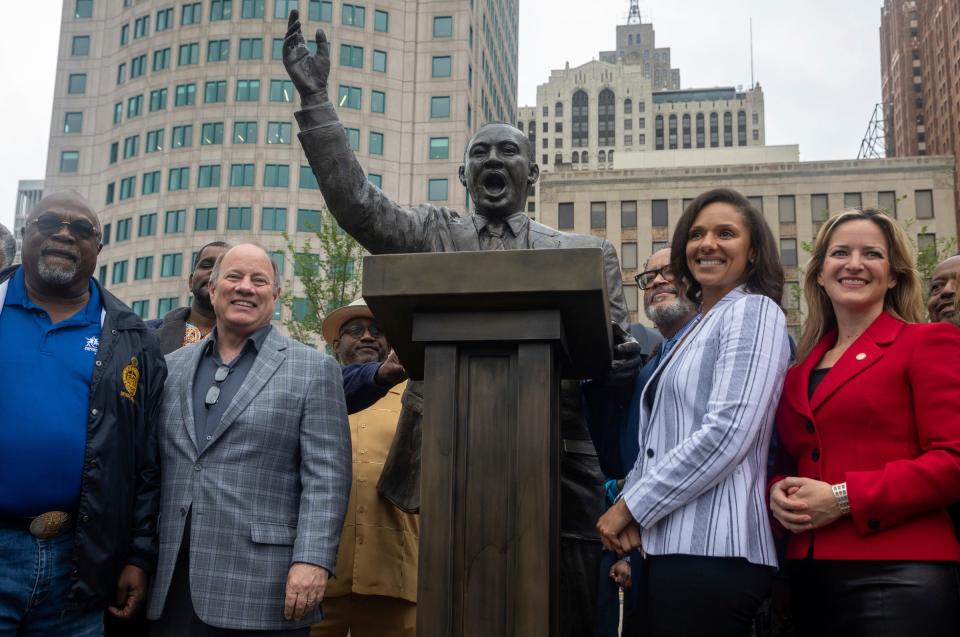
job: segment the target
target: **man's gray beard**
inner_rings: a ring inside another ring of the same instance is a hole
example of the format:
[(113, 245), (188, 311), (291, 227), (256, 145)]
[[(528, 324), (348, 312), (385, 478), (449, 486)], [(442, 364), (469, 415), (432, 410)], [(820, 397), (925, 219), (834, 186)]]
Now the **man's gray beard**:
[(76, 276), (79, 268), (79, 263), (75, 261), (70, 267), (64, 268), (52, 266), (47, 263), (45, 257), (41, 255), (37, 261), (37, 271), (40, 277), (45, 283), (55, 286), (63, 286), (72, 282)]
[(674, 302), (665, 305), (649, 306), (644, 307), (646, 316), (656, 325), (674, 325), (684, 320), (691, 314), (695, 312), (696, 307), (692, 301), (682, 295), (678, 295)]

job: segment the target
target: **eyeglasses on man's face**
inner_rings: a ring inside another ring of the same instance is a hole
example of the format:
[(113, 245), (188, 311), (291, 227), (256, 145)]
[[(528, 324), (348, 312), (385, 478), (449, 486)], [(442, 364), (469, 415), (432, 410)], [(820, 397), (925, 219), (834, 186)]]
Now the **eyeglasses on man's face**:
[(360, 323), (353, 323), (346, 326), (340, 330), (341, 337), (345, 334), (355, 338), (361, 338), (365, 332), (369, 332), (371, 337), (376, 338), (382, 337), (383, 333), (376, 323), (371, 323), (367, 325)]
[(675, 276), (671, 266), (667, 265), (662, 267), (645, 271), (635, 276), (635, 280), (640, 288), (644, 290), (653, 286), (655, 279), (659, 276), (666, 282), (670, 282), (674, 281)]
[(62, 226), (67, 226), (70, 233), (76, 238), (82, 240), (88, 240), (99, 235), (99, 231), (93, 223), (86, 219), (80, 218), (68, 221), (53, 213), (45, 213), (40, 215), (28, 224), (36, 227), (39, 232), (46, 236), (51, 236), (58, 232)]

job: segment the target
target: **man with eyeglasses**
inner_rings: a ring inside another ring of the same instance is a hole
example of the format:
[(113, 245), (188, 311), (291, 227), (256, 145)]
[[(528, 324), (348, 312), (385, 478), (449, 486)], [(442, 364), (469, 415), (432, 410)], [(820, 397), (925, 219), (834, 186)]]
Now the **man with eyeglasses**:
[(283, 336), (270, 323), (280, 290), (277, 265), (264, 248), (250, 243), (233, 246), (219, 258), (211, 274), (209, 289), (217, 325), (206, 339), (168, 354), (169, 377), (159, 423), (162, 472), (159, 560), (148, 611), (155, 637), (176, 637), (253, 634), (263, 637), (307, 637), (309, 625), (321, 619), (320, 605), (328, 579), (334, 574), (337, 548), (348, 500), (351, 476), (351, 448), (340, 368), (331, 356)]
[(362, 299), (328, 313), (322, 324), (323, 339), (329, 344), (342, 365), (361, 368), (370, 378), (371, 383), (383, 388), (384, 397), (367, 409), (349, 417), (353, 452), (353, 477), (347, 514), (337, 557), (337, 578), (330, 583), (324, 599), (324, 619), (311, 629), (311, 637), (388, 637), (414, 637), (416, 630), (417, 575), (419, 544), (419, 516), (399, 510), (377, 492), (376, 485), (392, 442), (401, 410), (401, 397), (406, 385), (406, 373), (393, 354), (373, 315)]
[(156, 441), (156, 425), (166, 369), (156, 338), (133, 312), (92, 278), (101, 246), (101, 225), (86, 201), (75, 193), (58, 193), (43, 198), (28, 215), (23, 231), (22, 264), (0, 271), (0, 487), (0, 634), (100, 637), (105, 608), (118, 617), (131, 617), (145, 596), (148, 576), (154, 571), (157, 557), (156, 531), (160, 480)]

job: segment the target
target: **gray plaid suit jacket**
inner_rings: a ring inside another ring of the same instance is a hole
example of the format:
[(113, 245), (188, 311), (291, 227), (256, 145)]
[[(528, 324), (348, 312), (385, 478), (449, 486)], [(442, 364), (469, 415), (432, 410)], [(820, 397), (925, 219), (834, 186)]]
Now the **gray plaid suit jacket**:
[(293, 341), (271, 329), (251, 369), (203, 451), (198, 453), (193, 417), (192, 385), (203, 343), (181, 348), (166, 357), (169, 373), (165, 389), (159, 429), (162, 468), (159, 562), (150, 597), (148, 617), (156, 620), (163, 611), (183, 533), (187, 512), (191, 510), (190, 583), (194, 608), (200, 619), (211, 626), (249, 630), (292, 629), (320, 621), (318, 609), (296, 622), (283, 619), (286, 576), (293, 561), (320, 565), (333, 574), (351, 483), (351, 444), (340, 368), (330, 356)]

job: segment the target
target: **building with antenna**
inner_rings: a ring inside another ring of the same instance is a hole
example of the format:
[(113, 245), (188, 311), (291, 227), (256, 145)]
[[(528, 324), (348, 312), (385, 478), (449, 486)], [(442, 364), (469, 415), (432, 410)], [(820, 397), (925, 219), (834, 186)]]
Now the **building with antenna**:
[(670, 59), (671, 51), (669, 47), (657, 47), (655, 33), (652, 23), (642, 23), (639, 8), (639, 0), (631, 0), (627, 24), (616, 26), (616, 49), (612, 51), (601, 51), (598, 56), (601, 61), (611, 64), (621, 63), (633, 67), (638, 67), (642, 76), (650, 81), (653, 90), (676, 90), (681, 88), (680, 69), (672, 68)]

